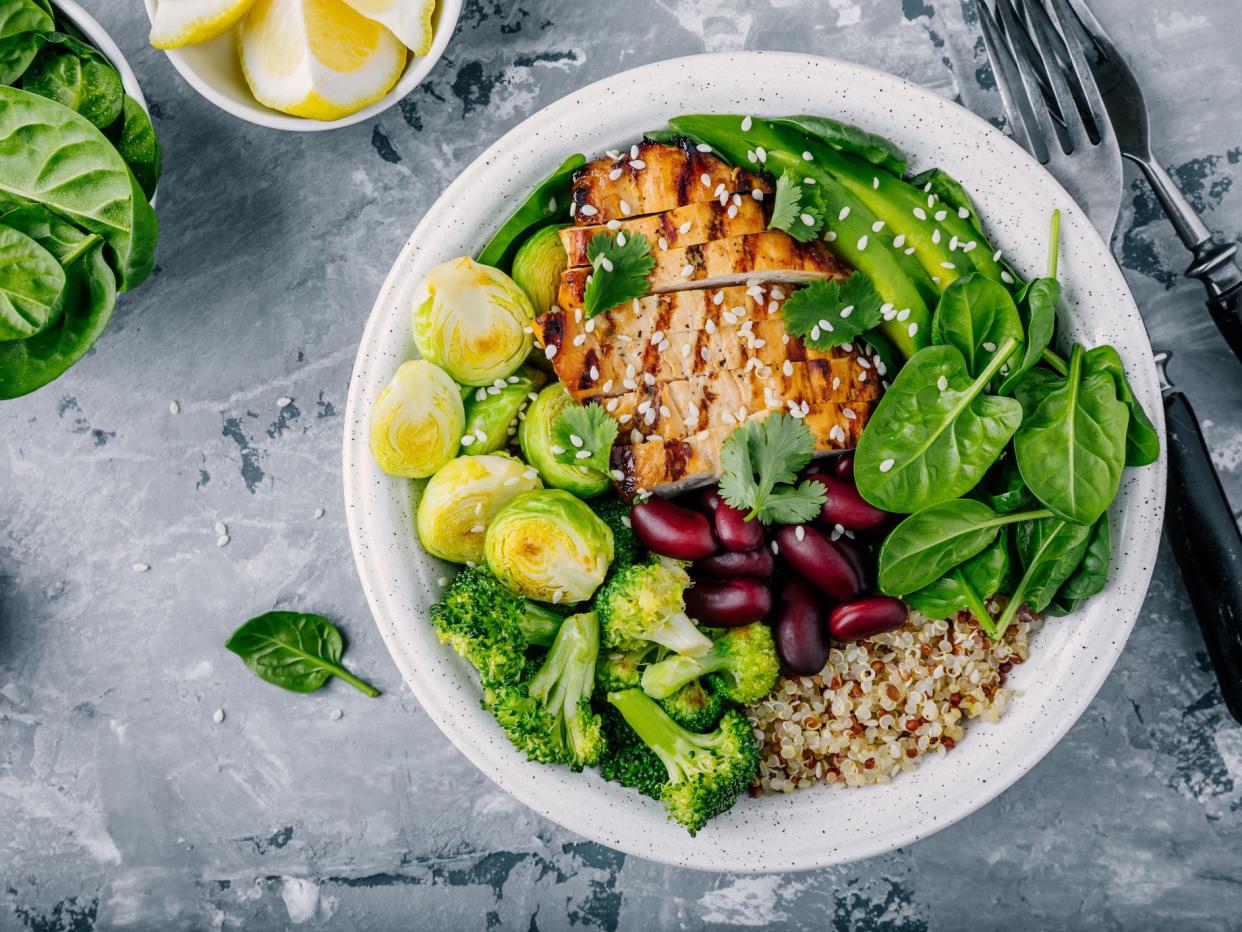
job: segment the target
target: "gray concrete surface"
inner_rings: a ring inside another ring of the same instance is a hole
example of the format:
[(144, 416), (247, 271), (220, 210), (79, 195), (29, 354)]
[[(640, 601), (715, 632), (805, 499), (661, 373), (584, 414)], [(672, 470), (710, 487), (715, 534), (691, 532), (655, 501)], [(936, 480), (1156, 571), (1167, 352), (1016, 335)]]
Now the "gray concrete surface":
[[(341, 417), (354, 350), (376, 290), (409, 231), (446, 183), (501, 132), (579, 85), (647, 61), (706, 50), (769, 48), (829, 54), (890, 69), (995, 118), (998, 109), (970, 0), (642, 0), (617, 6), (572, 0), (468, 0), (455, 41), (426, 84), (378, 120), (326, 135), (287, 135), (236, 122), (198, 97), (145, 41), (145, 18), (136, 0), (86, 0), (127, 53), (144, 83), (167, 154), (158, 274), (123, 303), (97, 351), (57, 384), (0, 410), (0, 929), (143, 929), (725, 929), (1242, 928), (1242, 730), (1227, 719), (1174, 565), (1164, 553), (1142, 617), (1114, 674), (1073, 731), (1032, 773), (991, 805), (932, 839), (863, 864), (797, 876), (739, 877), (667, 869), (590, 844), (525, 810), (475, 771), (418, 708), (383, 649), (356, 582), (342, 517), (339, 465)], [(1236, 240), (1242, 232), (1237, 1), (1095, 0), (1150, 92), (1162, 157), (1211, 224)], [(1197, 406), (1233, 502), (1242, 506), (1242, 377), (1204, 314), (1199, 286), (1179, 279), (1185, 258), (1146, 190), (1134, 179), (1116, 247), (1155, 339), (1179, 351), (1174, 372)], [(254, 679), (221, 644), (238, 622), (274, 606), (305, 607), (337, 618), (349, 638), (348, 661), (386, 692), (375, 702), (336, 682), (315, 696), (292, 696)], [(227, 523), (230, 543), (217, 548), (216, 522)]]

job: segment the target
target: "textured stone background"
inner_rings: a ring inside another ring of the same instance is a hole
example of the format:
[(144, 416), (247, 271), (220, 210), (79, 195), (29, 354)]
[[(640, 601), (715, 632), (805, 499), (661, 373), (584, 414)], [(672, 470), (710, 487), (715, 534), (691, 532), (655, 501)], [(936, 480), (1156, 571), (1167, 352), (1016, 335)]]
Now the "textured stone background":
[[(590, 844), (525, 810), (476, 772), (419, 710), (384, 651), (355, 579), (340, 505), (340, 417), (357, 340), (382, 277), (417, 219), (452, 177), (505, 129), (578, 86), (644, 62), (711, 49), (784, 49), (829, 54), (895, 71), (992, 117), (999, 111), (970, 0), (645, 0), (613, 5), (574, 0), (468, 1), (456, 39), (427, 82), (379, 120), (325, 135), (278, 134), (235, 121), (197, 97), (145, 38), (146, 21), (137, 0), (86, 0), (139, 71), (167, 152), (158, 275), (124, 302), (97, 351), (58, 383), (0, 409), (0, 929), (303, 929), (593, 929), (770, 927), (783, 929), (1242, 928), (1242, 730), (1227, 719), (1173, 562), (1164, 554), (1136, 631), (1108, 684), (1068, 737), (1025, 779), (982, 811), (925, 842), (860, 865), (785, 877), (720, 876), (664, 868)], [(1094, 0), (1151, 94), (1162, 157), (1211, 224), (1236, 241), (1242, 231), (1242, 127), (1237, 120), (1237, 1)], [(1174, 373), (1194, 400), (1234, 503), (1242, 505), (1242, 376), (1207, 320), (1198, 285), (1179, 279), (1186, 259), (1146, 190), (1133, 181), (1116, 247), (1156, 342), (1178, 350)], [(349, 662), (386, 691), (373, 702), (337, 682), (312, 697), (288, 695), (253, 678), (221, 644), (238, 622), (274, 606), (306, 607), (339, 619), (350, 640)], [(227, 522), (232, 543), (216, 547), (215, 522)]]

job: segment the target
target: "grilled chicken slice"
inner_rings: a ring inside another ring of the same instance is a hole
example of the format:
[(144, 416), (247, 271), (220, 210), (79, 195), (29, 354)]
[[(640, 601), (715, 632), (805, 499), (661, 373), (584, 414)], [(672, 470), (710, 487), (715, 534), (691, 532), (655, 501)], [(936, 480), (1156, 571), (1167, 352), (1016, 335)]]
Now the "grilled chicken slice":
[[(621, 494), (628, 499), (650, 492), (675, 494), (717, 477), (721, 470), (721, 448), (734, 428), (726, 425), (683, 438), (655, 441), (613, 447), (610, 462), (613, 477)], [(817, 451), (847, 449), (855, 446), (875, 403), (867, 402), (849, 406), (829, 404), (807, 410), (802, 419), (812, 433)]]
[(589, 265), (586, 249), (591, 239), (598, 234), (619, 231), (628, 236), (641, 235), (648, 239), (653, 252), (702, 244), (718, 239), (763, 232), (767, 227), (768, 214), (764, 203), (749, 196), (737, 195), (724, 205), (717, 201), (695, 203), (657, 214), (611, 221), (597, 226), (572, 226), (562, 229), (560, 234), (570, 268)]
[[(815, 279), (844, 276), (849, 274), (821, 241), (799, 243), (780, 229), (732, 237), (694, 246), (655, 252), (655, 265), (649, 277), (651, 293), (657, 294), (699, 288), (714, 288), (745, 283), (804, 283)], [(592, 272), (589, 266), (566, 270), (562, 275), (557, 305), (566, 311), (582, 307), (587, 279)]]
[(664, 212), (687, 204), (712, 201), (727, 202), (735, 193), (750, 197), (752, 191), (769, 192), (773, 189), (766, 181), (744, 170), (732, 167), (710, 152), (701, 152), (686, 139), (675, 145), (644, 141), (616, 158), (609, 156), (589, 162), (575, 172), (571, 195), (571, 213), (577, 224), (586, 226), (623, 218)]

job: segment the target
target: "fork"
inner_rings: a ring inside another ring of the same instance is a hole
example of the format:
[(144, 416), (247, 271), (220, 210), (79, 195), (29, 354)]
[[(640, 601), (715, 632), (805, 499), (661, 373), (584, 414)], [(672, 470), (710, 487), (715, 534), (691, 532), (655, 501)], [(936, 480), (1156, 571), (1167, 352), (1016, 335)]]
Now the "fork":
[[(1242, 325), (1238, 319), (1242, 274), (1232, 260), (1234, 246), (1219, 246), (1151, 154), (1141, 93), (1123, 60), (1081, 0), (1031, 0), (990, 0), (976, 0), (985, 44), (1014, 138), (1056, 177), (1082, 207), (1105, 240), (1109, 242), (1120, 211), (1123, 153), (1141, 166), (1181, 236), (1197, 257), (1188, 274), (1201, 278), (1208, 287), (1213, 315), (1235, 352), (1242, 358)], [(1169, 464), (1169, 511), (1165, 531), (1174, 550), (1229, 712), (1242, 723), (1242, 538), (1189, 401), (1169, 383), (1165, 369), (1170, 354), (1157, 354), (1165, 406)], [(1106, 80), (1108, 93), (1122, 93), (1133, 108), (1120, 129), (1127, 137), (1120, 141), (1099, 83)], [(1104, 71), (1088, 63), (1087, 52), (1105, 59)]]

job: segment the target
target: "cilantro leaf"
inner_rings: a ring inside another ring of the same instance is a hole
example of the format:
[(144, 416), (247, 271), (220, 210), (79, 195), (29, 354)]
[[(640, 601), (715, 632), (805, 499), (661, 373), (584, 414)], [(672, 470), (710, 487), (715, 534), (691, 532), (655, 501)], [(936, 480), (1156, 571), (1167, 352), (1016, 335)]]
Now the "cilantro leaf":
[(607, 473), (609, 469), (609, 454), (618, 432), (617, 422), (597, 403), (593, 402), (585, 406), (575, 405), (566, 407), (554, 421), (551, 434), (553, 455), (557, 462), (567, 465), (583, 466)]
[(722, 474), (718, 488), (723, 499), (732, 506), (748, 512), (747, 519), (757, 518), (764, 523), (800, 523), (813, 518), (825, 501), (822, 484), (805, 482), (795, 487), (798, 472), (809, 462), (814, 451), (814, 439), (806, 425), (800, 420), (781, 411), (760, 419), (749, 420), (734, 430), (722, 447)]
[(823, 223), (823, 210), (814, 194), (802, 185), (792, 182), (788, 175), (781, 175), (777, 180), (772, 215), (768, 225), (769, 229), (781, 229), (800, 242), (806, 242), (817, 238)]
[(879, 324), (882, 317), (880, 297), (867, 275), (856, 271), (843, 281), (820, 279), (794, 292), (783, 305), (782, 312), (785, 328), (791, 334), (802, 338), (806, 345), (821, 351), (848, 343)]
[(602, 232), (592, 237), (587, 246), (587, 257), (593, 268), (585, 289), (584, 300), (584, 313), (588, 319), (629, 300), (645, 296), (651, 287), (647, 278), (655, 264), (650, 243), (644, 235), (637, 233), (619, 233), (615, 235)]

